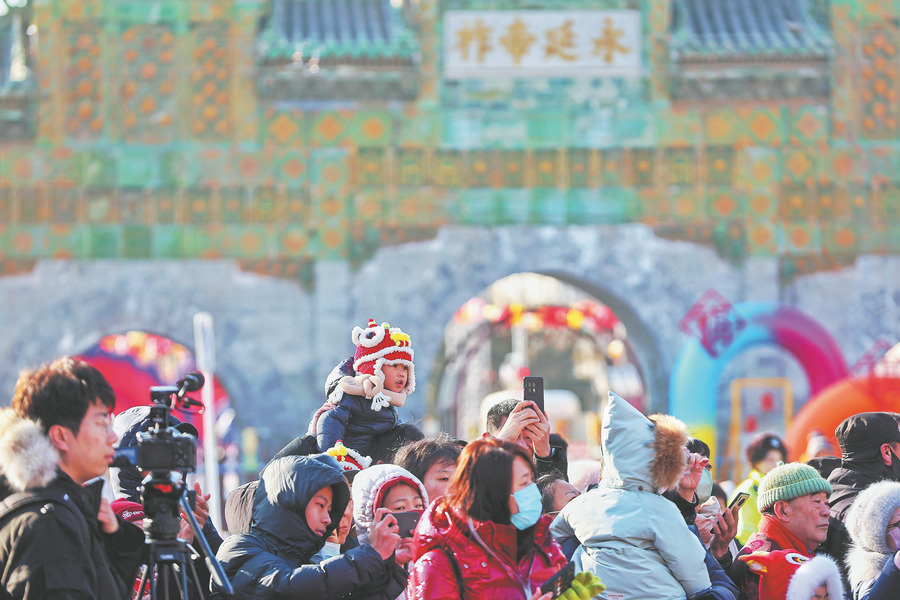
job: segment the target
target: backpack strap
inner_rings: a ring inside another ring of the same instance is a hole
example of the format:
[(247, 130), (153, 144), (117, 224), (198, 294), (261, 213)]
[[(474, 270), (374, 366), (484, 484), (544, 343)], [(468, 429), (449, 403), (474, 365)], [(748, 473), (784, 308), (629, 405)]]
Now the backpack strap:
[(463, 584), (463, 576), (460, 567), (453, 554), (449, 549), (442, 545), (436, 547), (445, 554), (450, 564), (458, 583), (459, 600), (465, 600), (466, 598), (465, 588)]

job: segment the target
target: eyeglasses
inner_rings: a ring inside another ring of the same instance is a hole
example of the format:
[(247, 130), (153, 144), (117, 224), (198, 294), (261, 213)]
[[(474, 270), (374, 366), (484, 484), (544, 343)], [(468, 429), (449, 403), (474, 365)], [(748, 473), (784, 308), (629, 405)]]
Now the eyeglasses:
[(897, 522), (890, 524), (887, 527), (887, 531), (900, 527), (900, 521), (897, 521)]

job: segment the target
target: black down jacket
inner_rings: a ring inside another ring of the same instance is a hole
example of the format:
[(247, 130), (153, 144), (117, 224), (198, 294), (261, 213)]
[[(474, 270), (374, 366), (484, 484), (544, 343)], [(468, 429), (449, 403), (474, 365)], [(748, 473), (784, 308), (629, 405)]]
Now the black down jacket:
[[(320, 550), (342, 516), (350, 498), (349, 489), (337, 461), (328, 455), (289, 456), (273, 460), (264, 470), (254, 497), (253, 520), (249, 533), (231, 535), (222, 543), (217, 556), (234, 588), (236, 599), (307, 598), (334, 600), (344, 598), (393, 599), (402, 593), (407, 577), (392, 557), (385, 561), (370, 545), (364, 545), (316, 565), (310, 563), (311, 557)], [(317, 536), (307, 525), (305, 517), (306, 506), (316, 492), (326, 486), (331, 486), (333, 494), (330, 525), (324, 537)], [(212, 598), (224, 598), (222, 590), (211, 581)]]

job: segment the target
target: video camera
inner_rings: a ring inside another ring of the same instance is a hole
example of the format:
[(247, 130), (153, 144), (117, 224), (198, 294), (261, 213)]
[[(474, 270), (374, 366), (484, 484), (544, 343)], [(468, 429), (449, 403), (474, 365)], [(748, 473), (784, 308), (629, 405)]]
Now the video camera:
[[(183, 513), (193, 531), (194, 542), (201, 548), (211, 575), (223, 589), (227, 596), (232, 596), (233, 590), (193, 514), (196, 493), (186, 489), (185, 474), (196, 469), (196, 437), (179, 431), (173, 424), (168, 412), (177, 405), (180, 410), (189, 411), (193, 407), (203, 407), (203, 404), (185, 396), (186, 392), (200, 391), (205, 382), (203, 375), (192, 371), (172, 386), (150, 386), (151, 404), (147, 418), (149, 422), (147, 429), (135, 435), (136, 444), (117, 449), (111, 467), (123, 467), (131, 465), (149, 473), (143, 480), (141, 486), (141, 503), (144, 509), (145, 565), (135, 597), (142, 598), (145, 589), (149, 590), (151, 600), (156, 600), (158, 588), (167, 600), (171, 591), (185, 600), (189, 590), (188, 570), (192, 575), (199, 599), (205, 597), (193, 563), (194, 552), (185, 541), (178, 538)], [(171, 583), (176, 583), (173, 590), (169, 589)]]
[(168, 471), (193, 472), (196, 467), (197, 442), (195, 436), (182, 433), (169, 424), (169, 412), (177, 401), (183, 409), (203, 405), (183, 394), (199, 390), (204, 384), (204, 376), (196, 371), (185, 376), (173, 386), (150, 386), (150, 394), (152, 403), (148, 417), (150, 424), (148, 431), (136, 433), (136, 445), (117, 449), (112, 466), (119, 466), (126, 462), (138, 467), (141, 471)]

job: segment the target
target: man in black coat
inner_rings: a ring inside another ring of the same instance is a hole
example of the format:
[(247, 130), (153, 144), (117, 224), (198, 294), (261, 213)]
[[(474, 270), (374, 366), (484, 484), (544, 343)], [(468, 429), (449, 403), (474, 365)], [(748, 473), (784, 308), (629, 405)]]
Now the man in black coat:
[(115, 402), (113, 390), (100, 372), (86, 363), (64, 356), (48, 365), (22, 375), (17, 383), (11, 407), (0, 412), (0, 467), (10, 494), (0, 504), (0, 582), (4, 592), (17, 599), (38, 599), (42, 598), (120, 600), (126, 597), (135, 576), (144, 542), (143, 531), (115, 516), (107, 500), (102, 498), (102, 480), (86, 486), (87, 482), (102, 475), (113, 458), (116, 438), (111, 425), (111, 412)]
[(843, 571), (845, 558), (851, 543), (850, 536), (844, 524), (848, 510), (859, 493), (873, 483), (883, 480), (900, 481), (900, 414), (889, 412), (869, 412), (854, 415), (841, 422), (834, 432), (842, 453), (840, 466), (832, 471), (828, 478), (833, 490), (829, 498), (830, 510), (830, 520), (828, 538), (820, 550), (836, 558)]
[[(402, 593), (406, 585), (406, 572), (394, 561), (394, 552), (400, 540), (396, 519), (383, 508), (376, 514), (377, 522), (370, 531), (368, 543), (317, 564), (311, 562), (313, 556), (323, 548), (328, 537), (338, 525), (350, 498), (350, 491), (338, 462), (329, 455), (320, 454), (309, 456), (291, 456), (275, 459), (266, 466), (254, 495), (253, 516), (249, 532), (232, 535), (223, 542), (217, 556), (234, 588), (234, 599), (260, 600), (289, 597), (334, 600), (350, 597), (371, 600), (393, 600)], [(222, 598), (222, 591), (213, 580), (211, 586), (213, 599)]]

